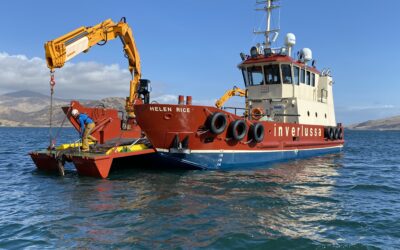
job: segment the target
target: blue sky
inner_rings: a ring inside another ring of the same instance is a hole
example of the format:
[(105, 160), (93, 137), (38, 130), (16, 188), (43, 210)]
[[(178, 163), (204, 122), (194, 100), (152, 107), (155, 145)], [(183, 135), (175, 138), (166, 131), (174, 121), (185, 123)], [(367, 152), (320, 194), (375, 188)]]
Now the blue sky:
[[(258, 28), (264, 13), (254, 11), (254, 0), (209, 0), (195, 1), (183, 0), (167, 1), (155, 0), (148, 1), (5, 1), (0, 10), (0, 26), (1, 30), (0, 49), (4, 60), (13, 60), (12, 65), (2, 70), (6, 78), (0, 78), (0, 93), (27, 88), (43, 91), (47, 86), (47, 82), (35, 78), (35, 67), (28, 67), (33, 63), (40, 64), (40, 75), (44, 76), (46, 69), (38, 58), (44, 58), (43, 44), (78, 27), (94, 25), (108, 18), (118, 21), (124, 15), (133, 29), (142, 62), (143, 78), (151, 79), (155, 96), (166, 95), (172, 97), (179, 94), (191, 95), (197, 100), (210, 103), (234, 85), (242, 86), (241, 75), (236, 66), (240, 61), (239, 52), (248, 52), (251, 45), (263, 39), (252, 34), (253, 28)], [(396, 74), (400, 69), (400, 51), (396, 46), (400, 40), (399, 25), (400, 0), (371, 1), (365, 0), (322, 0), (281, 0), (281, 33), (276, 45), (281, 45), (286, 33), (293, 32), (297, 38), (296, 51), (304, 47), (311, 48), (319, 68), (331, 68), (335, 81), (334, 92), (338, 121), (349, 123), (395, 115), (400, 115), (399, 78)], [(109, 96), (123, 96), (128, 94), (128, 83), (126, 79), (126, 60), (123, 56), (119, 40), (114, 40), (104, 47), (93, 47), (89, 53), (74, 58), (69, 69), (58, 69), (55, 77), (62, 76), (57, 86), (60, 91), (56, 92), (60, 97), (71, 98), (77, 97), (94, 98)], [(110, 85), (105, 93), (94, 91), (93, 83), (86, 85), (89, 78), (69, 78), (71, 74), (86, 74), (91, 70), (104, 70), (100, 75), (123, 73), (123, 78), (114, 77), (99, 83), (99, 90), (103, 85)], [(9, 84), (10, 78), (12, 67), (17, 72), (12, 75), (13, 85)], [(17, 60), (26, 60), (21, 65)]]

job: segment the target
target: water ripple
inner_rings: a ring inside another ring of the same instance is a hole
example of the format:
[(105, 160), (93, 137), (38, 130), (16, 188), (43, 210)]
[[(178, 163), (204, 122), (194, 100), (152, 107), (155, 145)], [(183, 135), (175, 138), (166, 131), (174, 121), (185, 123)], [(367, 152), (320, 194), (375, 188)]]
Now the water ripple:
[[(31, 248), (51, 249), (58, 248), (124, 248), (243, 249), (400, 249), (400, 164), (400, 156), (392, 153), (400, 149), (399, 132), (346, 132), (347, 142), (344, 153), (276, 164), (268, 168), (243, 171), (166, 171), (127, 169), (114, 171), (107, 181), (78, 176), (72, 165), (67, 167), (65, 178), (37, 171), (26, 153), (46, 146), (48, 129), (14, 128), (0, 128), (0, 182), (0, 248), (12, 249)], [(68, 129), (63, 132), (65, 142), (72, 141), (77, 133)], [(369, 138), (374, 138), (374, 145), (369, 142)]]

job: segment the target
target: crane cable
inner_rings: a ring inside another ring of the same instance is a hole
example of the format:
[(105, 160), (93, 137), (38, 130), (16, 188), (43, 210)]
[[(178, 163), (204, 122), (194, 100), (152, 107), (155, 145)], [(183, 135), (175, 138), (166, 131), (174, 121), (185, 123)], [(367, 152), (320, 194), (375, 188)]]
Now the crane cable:
[(54, 70), (50, 70), (50, 83), (49, 81), (50, 87), (50, 107), (49, 130), (49, 148), (47, 149), (51, 150), (54, 149), (55, 145), (52, 134), (52, 125), (53, 107), (53, 101), (54, 87), (56, 83), (55, 80), (54, 74)]

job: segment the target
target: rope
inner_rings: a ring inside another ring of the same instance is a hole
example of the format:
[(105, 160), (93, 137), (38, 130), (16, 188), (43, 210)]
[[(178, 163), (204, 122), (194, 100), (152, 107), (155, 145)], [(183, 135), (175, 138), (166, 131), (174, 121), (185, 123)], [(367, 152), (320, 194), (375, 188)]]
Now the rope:
[(133, 142), (129, 147), (131, 147), (135, 145), (138, 141), (142, 139), (143, 138), (139, 138)]
[(53, 101), (54, 87), (56, 83), (54, 77), (54, 72), (52, 69), (50, 72), (50, 95), (50, 108), (49, 129), (49, 148), (50, 150), (54, 148), (55, 144), (53, 140), (52, 131), (52, 125), (53, 107)]
[(58, 130), (57, 131), (55, 136), (53, 138), (52, 131), (52, 125), (53, 107), (53, 103), (54, 87), (56, 83), (55, 80), (54, 75), (54, 71), (50, 71), (50, 90), (51, 94), (50, 99), (50, 116), (49, 127), (50, 127), (49, 131), (50, 139), (50, 143), (49, 148), (53, 149), (55, 147), (56, 141), (56, 140), (60, 134), (61, 130), (62, 129), (68, 115), (71, 111), (72, 107), (71, 105), (68, 110), (64, 116), (63, 120)]
[(71, 111), (72, 107), (71, 105), (64, 116), (63, 120), (59, 128), (56, 133), (55, 137), (54, 137), (53, 142), (55, 145), (56, 141), (56, 140), (60, 134), (61, 130), (62, 129), (68, 115)]

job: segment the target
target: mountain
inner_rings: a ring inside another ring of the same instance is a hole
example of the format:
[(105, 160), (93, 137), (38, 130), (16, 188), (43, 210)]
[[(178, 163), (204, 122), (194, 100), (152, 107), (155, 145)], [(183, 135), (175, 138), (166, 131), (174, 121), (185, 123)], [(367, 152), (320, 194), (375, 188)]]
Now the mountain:
[[(22, 91), (14, 92), (5, 94), (0, 96), (0, 117), (3, 112), (12, 113), (15, 111), (19, 111), (24, 113), (35, 112), (41, 110), (50, 104), (50, 97), (43, 94), (26, 90)], [(61, 104), (63, 105), (69, 103), (69, 100), (58, 99), (56, 98), (53, 100), (55, 105)]]
[[(15, 92), (0, 95), (0, 126), (9, 126), (44, 127), (49, 126), (49, 111), (50, 97), (43, 94), (27, 90)], [(400, 130), (400, 116), (397, 116), (388, 118), (376, 120), (372, 120), (347, 126), (348, 129), (361, 130)], [(125, 103), (125, 99), (117, 97), (110, 97), (100, 100), (79, 100), (83, 105), (91, 107), (102, 106), (119, 110), (124, 111)], [(53, 125), (58, 126), (60, 125), (65, 116), (60, 107), (69, 106), (70, 100), (60, 99), (53, 99)], [(63, 126), (70, 126), (69, 121)]]
[[(27, 127), (44, 127), (49, 126), (50, 108), (50, 97), (43, 94), (27, 90), (0, 95), (0, 126), (10, 126), (14, 127), (18, 126)], [(124, 98), (112, 97), (111, 97), (100, 100), (79, 100), (82, 104), (93, 107), (98, 106), (103, 106), (107, 108), (114, 108), (120, 110), (124, 110), (125, 100)], [(61, 109), (61, 107), (69, 105), (70, 100), (60, 99), (53, 99), (53, 126), (59, 126), (64, 118), (64, 114)], [(67, 121), (63, 126), (71, 126)]]
[(377, 120), (371, 120), (364, 122), (348, 126), (349, 129), (360, 130), (400, 130), (400, 116), (393, 116), (395, 117), (391, 117)]
[(15, 98), (30, 97), (46, 98), (49, 97), (43, 94), (28, 90), (21, 90), (23, 91), (19, 91), (8, 93), (7, 93), (1, 96), (2, 97), (13, 97)]

